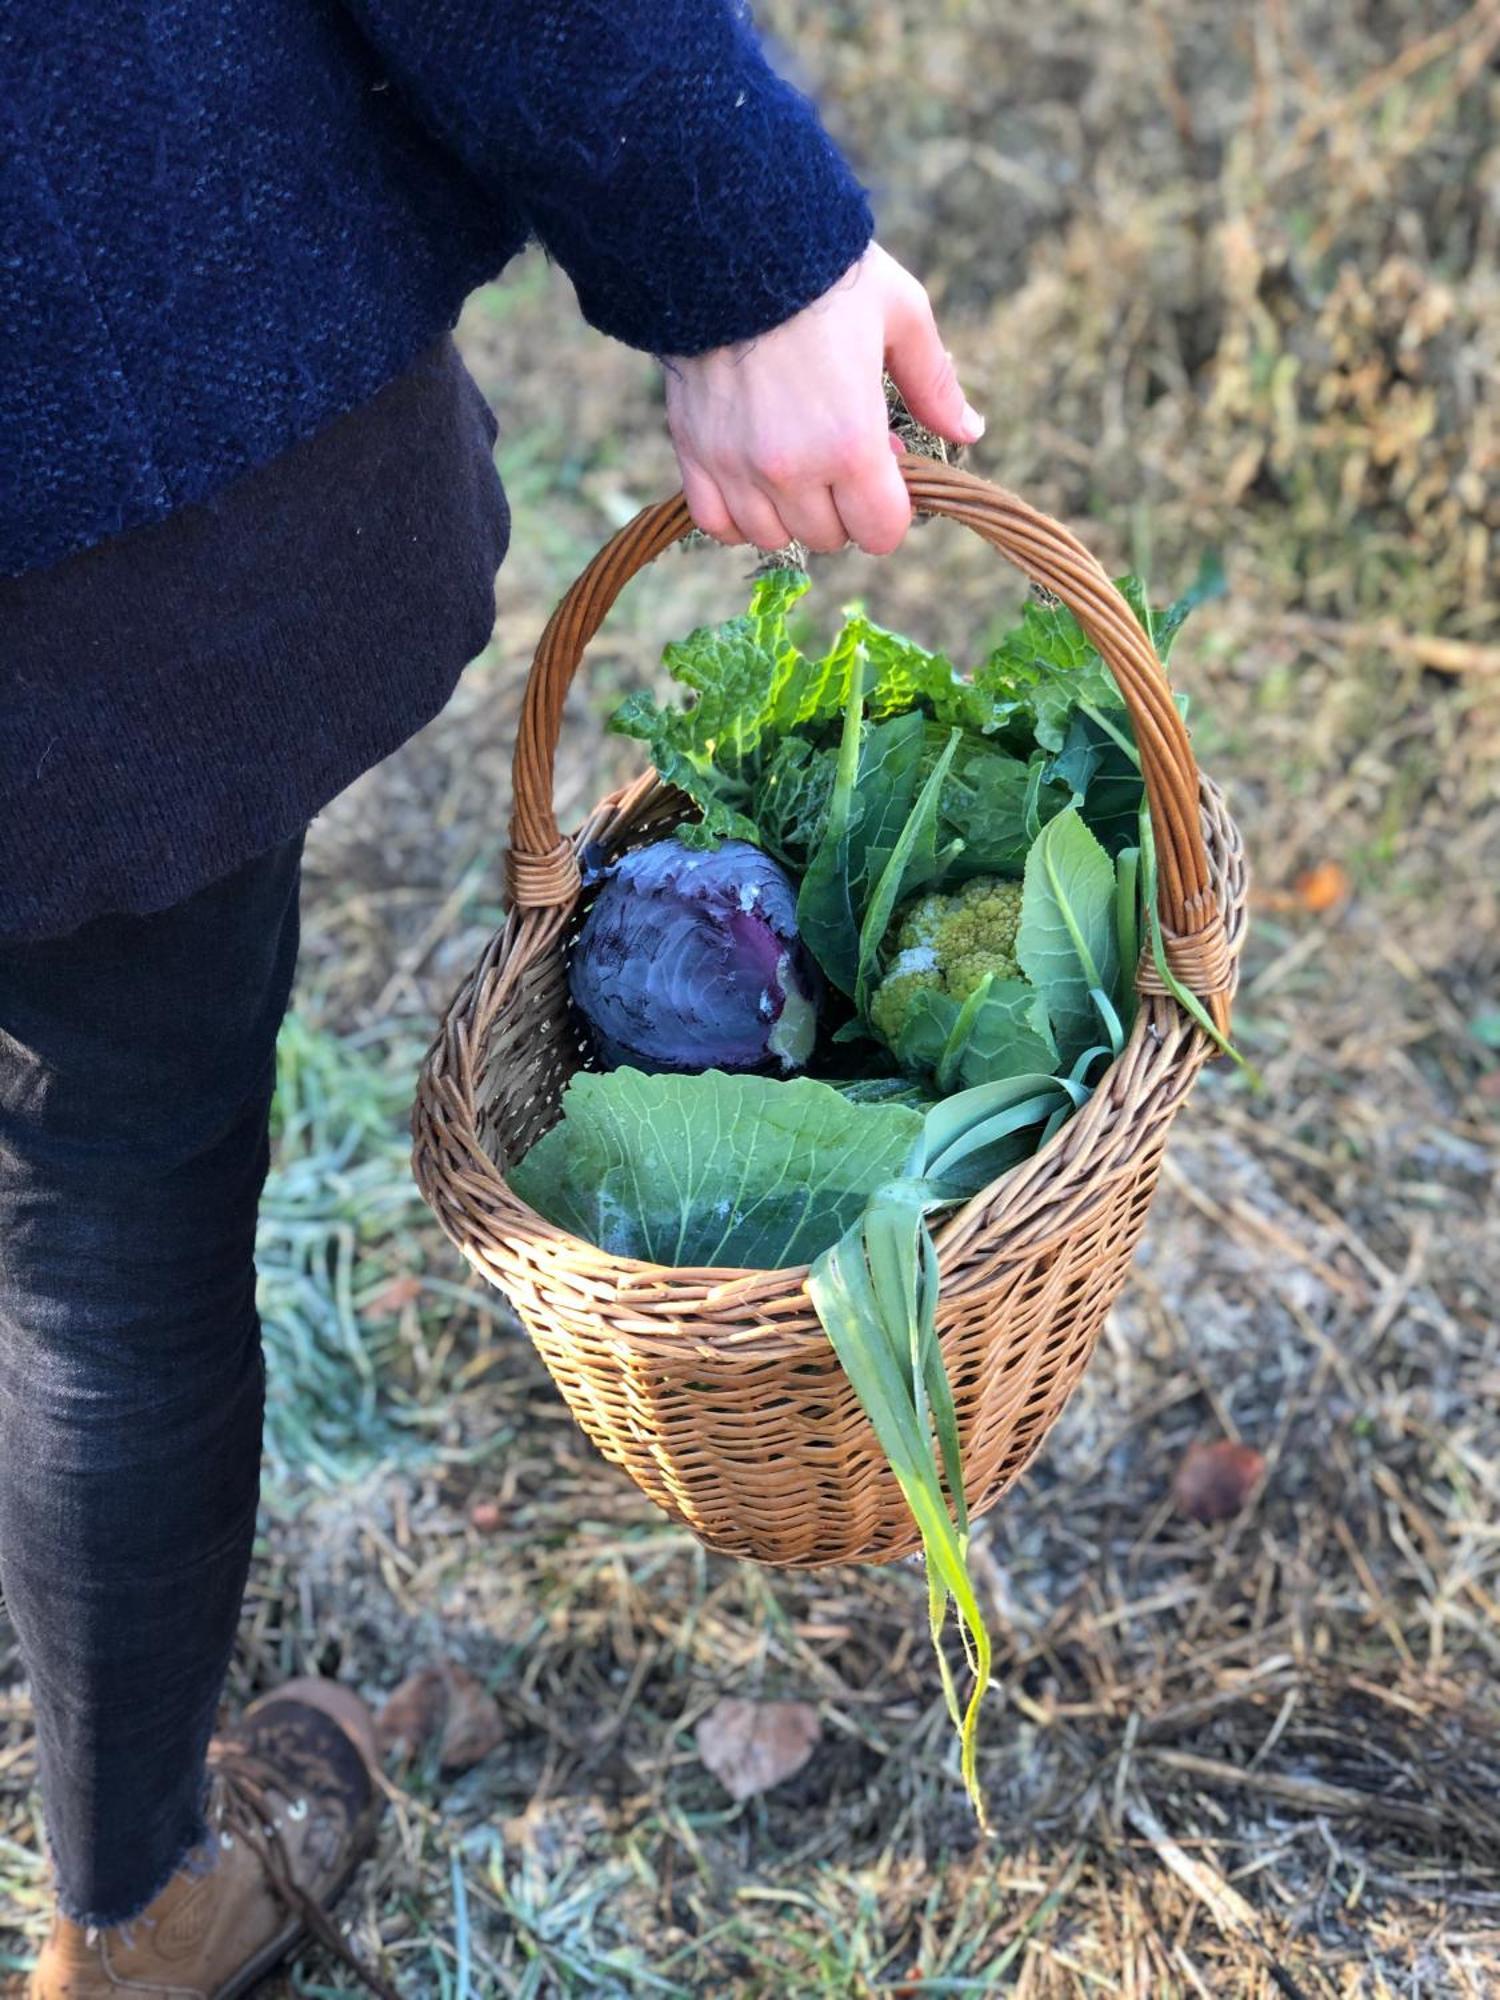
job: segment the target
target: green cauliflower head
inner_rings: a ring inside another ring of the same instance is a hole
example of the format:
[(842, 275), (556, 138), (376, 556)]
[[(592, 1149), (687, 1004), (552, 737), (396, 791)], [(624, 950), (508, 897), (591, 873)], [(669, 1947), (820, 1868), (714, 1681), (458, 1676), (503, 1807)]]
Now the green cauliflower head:
[(961, 1005), (990, 974), (998, 980), (1023, 978), (1015, 953), (1023, 889), (1021, 882), (979, 877), (952, 893), (928, 892), (909, 904), (897, 923), (896, 952), (870, 999), (870, 1025), (894, 1049), (917, 993), (926, 989), (944, 993)]

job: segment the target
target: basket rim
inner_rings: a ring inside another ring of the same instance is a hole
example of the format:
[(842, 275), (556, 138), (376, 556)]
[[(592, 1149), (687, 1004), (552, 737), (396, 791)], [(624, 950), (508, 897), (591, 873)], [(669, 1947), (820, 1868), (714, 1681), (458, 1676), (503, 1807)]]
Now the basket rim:
[[(473, 1263), (472, 1230), (460, 1231), (454, 1223), (473, 1203), (432, 1199), (445, 1176), (430, 1141), (431, 1101), (440, 1095), (449, 1116), (461, 1109), (466, 1182), (476, 1176), (481, 1186), (467, 1190), (502, 1202), (508, 1247), (556, 1270), (587, 1258), (591, 1282), (609, 1286), (617, 1308), (637, 1304), (648, 1313), (669, 1294), (685, 1317), (719, 1315), (740, 1297), (774, 1299), (811, 1316), (806, 1263), (778, 1267), (670, 1266), (616, 1255), (551, 1223), (518, 1195), (479, 1137), (476, 1083), (484, 1071), (484, 1048), (517, 994), (488, 1006), (484, 996), (501, 968), (516, 961), (522, 969), (558, 943), (566, 912), (514, 910), (460, 983), (422, 1066), (415, 1112), (413, 1162), (420, 1187), (451, 1240)], [(1136, 1109), (1138, 1090), (1169, 1098), (1174, 1113), (1214, 1046), (1172, 999), (1141, 993), (1131, 1034), (1083, 1107), (1037, 1152), (1020, 1161), (943, 1219), (934, 1232), (946, 1294), (956, 1295), (964, 1245), (991, 1219), (998, 1223), (1011, 1195), (1038, 1181), (1051, 1208), (1061, 1196), (1082, 1190), (1099, 1163), (1097, 1145)], [(1242, 839), (1216, 783), (1200, 774), (1200, 797), (1211, 872), (1223, 909), (1234, 972), (1244, 940), (1248, 882)], [(608, 827), (625, 825), (668, 790), (651, 770), (603, 798), (569, 840), (576, 855)], [(791, 1322), (754, 1329), (765, 1340), (826, 1340), (815, 1320), (809, 1328)], [(1096, 1200), (1138, 1154), (1131, 1146), (1097, 1181)], [(456, 1048), (467, 1058), (457, 1066), (467, 1088), (439, 1069)], [(1016, 1246), (1016, 1257), (1036, 1255), (1046, 1239), (1027, 1234)], [(1073, 1206), (1059, 1233), (1067, 1233), (1094, 1202)], [(618, 1340), (626, 1331), (615, 1318), (606, 1337)], [(1125, 1098), (1120, 1087), (1125, 1078), (1133, 1088)], [(718, 1325), (718, 1340), (734, 1337)]]
[[(605, 1249), (551, 1221), (517, 1192), (491, 1159), (490, 1170), (513, 1204), (533, 1219), (538, 1236), (590, 1251), (590, 1258), (623, 1272), (667, 1282), (699, 1280), (718, 1289), (747, 1280), (775, 1278), (789, 1290), (801, 1290), (813, 1264), (657, 1264)], [(974, 1209), (992, 1205), (1011, 1177), (1036, 1160), (1043, 1163), (1108, 1090), (1111, 1080), (1138, 1044), (1149, 1044), (1153, 1063), (1168, 1046), (1168, 1039), (1157, 1031), (1153, 1016), (1162, 1003), (1142, 995), (1127, 1043), (1097, 1082), (1087, 1101), (1046, 1143), (989, 1182), (944, 1218), (931, 1235), (940, 1261), (946, 1238)], [(1106, 1104), (1106, 1116), (1118, 1116), (1117, 1104)], [(1207, 1040), (1199, 1027), (1193, 1029), (1196, 1039)]]

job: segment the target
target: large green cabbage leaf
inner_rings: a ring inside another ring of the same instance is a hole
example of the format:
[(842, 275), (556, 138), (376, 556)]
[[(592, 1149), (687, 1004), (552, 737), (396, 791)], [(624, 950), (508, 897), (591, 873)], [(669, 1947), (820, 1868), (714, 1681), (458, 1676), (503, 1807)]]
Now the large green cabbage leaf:
[(612, 1254), (671, 1266), (776, 1268), (811, 1261), (858, 1219), (874, 1189), (904, 1173), (924, 1127), (921, 1113), (903, 1104), (854, 1104), (829, 1085), (809, 1079), (781, 1080), (716, 1072), (653, 1076), (623, 1067), (605, 1074), (580, 1072), (563, 1092), (563, 1116), (508, 1173), (513, 1190), (548, 1220)]

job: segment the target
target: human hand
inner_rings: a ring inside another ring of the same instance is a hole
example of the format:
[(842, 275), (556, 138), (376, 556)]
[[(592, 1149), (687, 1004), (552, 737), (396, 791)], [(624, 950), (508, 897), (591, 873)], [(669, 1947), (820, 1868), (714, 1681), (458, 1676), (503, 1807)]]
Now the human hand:
[(893, 453), (901, 448), (888, 429), (882, 374), (887, 367), (916, 421), (956, 443), (974, 443), (985, 422), (967, 403), (938, 332), (928, 297), (920, 282), (873, 242), (858, 263), (825, 294), (784, 323), (754, 340), (667, 362), (666, 413), (691, 514), (701, 530), (725, 544), (779, 549), (795, 538), (814, 551), (830, 553), (852, 541), (871, 554), (889, 554), (903, 541), (913, 512)]

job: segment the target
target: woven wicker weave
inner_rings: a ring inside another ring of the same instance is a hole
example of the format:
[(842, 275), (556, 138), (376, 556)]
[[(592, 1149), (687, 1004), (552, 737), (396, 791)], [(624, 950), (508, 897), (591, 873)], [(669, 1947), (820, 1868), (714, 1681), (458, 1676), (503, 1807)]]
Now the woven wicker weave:
[[(662, 1268), (612, 1257), (548, 1224), (510, 1192), (502, 1173), (556, 1118), (562, 1086), (587, 1057), (567, 1000), (564, 953), (579, 894), (578, 855), (585, 846), (611, 852), (660, 834), (681, 817), (682, 801), (649, 776), (604, 800), (570, 841), (560, 838), (552, 807), (552, 767), (566, 690), (583, 652), (625, 581), (692, 526), (681, 495), (645, 509), (596, 556), (553, 613), (530, 672), (515, 753), (510, 915), (456, 995), (422, 1071), (414, 1120), (416, 1175), (427, 1202), (471, 1264), (510, 1297), (582, 1429), (650, 1496), (717, 1550), (786, 1566), (888, 1560), (914, 1551), (919, 1538), (870, 1427), (810, 1307), (802, 1269), (745, 1272)], [(1171, 1122), (1212, 1047), (1143, 962), (1142, 1003), (1128, 1044), (1085, 1107), (1042, 1149), (940, 1226), (939, 1336), (957, 1407), (970, 1508), (981, 1512), (1015, 1479), (1060, 1411), (1088, 1358), (1140, 1237)], [(907, 456), (899, 462), (917, 509), (963, 521), (1074, 610), (1115, 675), (1131, 712), (1156, 833), (1162, 927), (1172, 968), (1226, 1029), (1247, 902), (1244, 850), (1215, 787), (1200, 778), (1162, 669), (1132, 614), (1097, 563), (1062, 526), (974, 475)]]

